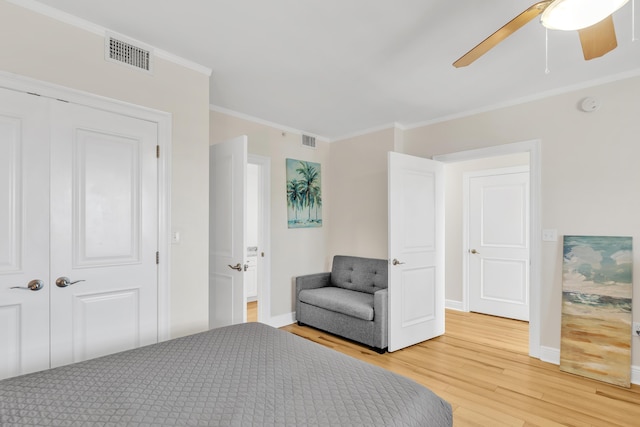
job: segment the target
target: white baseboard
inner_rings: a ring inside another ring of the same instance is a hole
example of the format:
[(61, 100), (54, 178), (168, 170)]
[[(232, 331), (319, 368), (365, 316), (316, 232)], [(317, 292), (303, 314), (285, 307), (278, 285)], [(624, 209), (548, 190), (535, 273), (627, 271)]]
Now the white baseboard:
[(287, 313), (282, 315), (271, 317), (265, 323), (273, 327), (278, 328), (292, 324), (296, 322), (295, 312), (290, 312), (292, 313)]
[(445, 300), (445, 306), (446, 308), (455, 310), (460, 311), (464, 311), (462, 302), (453, 300)]
[(559, 349), (542, 346), (540, 346), (540, 359), (541, 361), (557, 365), (561, 364), (560, 363), (560, 351)]

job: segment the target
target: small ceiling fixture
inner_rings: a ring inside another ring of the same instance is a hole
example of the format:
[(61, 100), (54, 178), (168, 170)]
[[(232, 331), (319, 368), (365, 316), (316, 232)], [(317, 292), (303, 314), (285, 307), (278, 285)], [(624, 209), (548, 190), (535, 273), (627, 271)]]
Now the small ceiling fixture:
[(555, 0), (542, 12), (541, 21), (544, 26), (550, 29), (570, 31), (573, 30), (578, 30), (589, 27), (601, 21), (615, 12), (627, 3), (629, 0)]

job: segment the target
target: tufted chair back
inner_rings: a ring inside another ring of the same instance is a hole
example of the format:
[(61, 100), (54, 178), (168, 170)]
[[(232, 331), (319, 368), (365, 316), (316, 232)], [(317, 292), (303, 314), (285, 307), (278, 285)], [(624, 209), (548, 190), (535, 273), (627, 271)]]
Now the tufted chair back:
[(388, 260), (336, 255), (334, 256), (331, 274), (331, 285), (343, 288), (372, 294), (381, 289), (386, 289), (388, 284)]

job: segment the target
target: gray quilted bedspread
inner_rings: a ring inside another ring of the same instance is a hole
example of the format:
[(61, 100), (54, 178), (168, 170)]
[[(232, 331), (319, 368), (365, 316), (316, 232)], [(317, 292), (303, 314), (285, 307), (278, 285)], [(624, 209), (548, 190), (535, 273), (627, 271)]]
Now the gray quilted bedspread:
[(259, 323), (252, 323), (222, 328), (80, 363), (0, 381), (0, 426), (174, 426), (199, 425), (241, 426), (368, 425), (452, 426), (451, 406), (424, 387), (410, 380), (283, 331)]

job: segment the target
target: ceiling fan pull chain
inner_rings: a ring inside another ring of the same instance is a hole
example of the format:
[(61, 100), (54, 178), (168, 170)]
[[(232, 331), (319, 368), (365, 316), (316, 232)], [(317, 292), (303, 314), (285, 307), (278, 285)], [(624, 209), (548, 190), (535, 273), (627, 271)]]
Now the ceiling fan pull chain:
[(548, 49), (548, 30), (549, 29), (545, 28), (545, 74), (550, 74), (549, 66)]
[(632, 0), (632, 41), (634, 41), (638, 40), (636, 36), (635, 27), (635, 0)]

